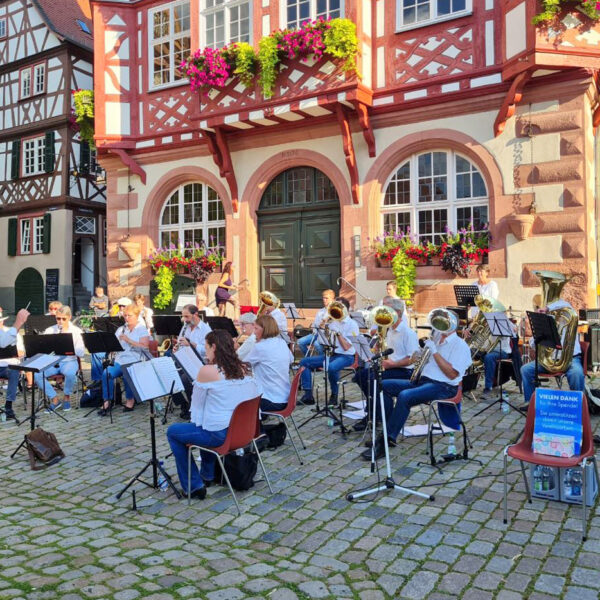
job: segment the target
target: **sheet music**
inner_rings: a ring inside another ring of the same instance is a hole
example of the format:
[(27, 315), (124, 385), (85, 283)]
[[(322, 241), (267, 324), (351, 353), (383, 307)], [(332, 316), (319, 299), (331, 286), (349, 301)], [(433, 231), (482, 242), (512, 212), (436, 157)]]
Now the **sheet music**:
[(203, 366), (201, 361), (192, 348), (188, 346), (181, 346), (173, 355), (192, 381), (195, 381), (199, 370)]
[(172, 381), (175, 381), (173, 392), (183, 391), (183, 385), (172, 359), (168, 357), (162, 357), (148, 361), (136, 363), (130, 366), (128, 370), (132, 381), (141, 401), (146, 401), (153, 398), (164, 396), (170, 393)]
[(158, 358), (155, 358), (148, 362), (153, 366), (157, 376), (164, 388), (164, 395), (169, 394), (171, 390), (172, 383), (175, 382), (173, 389), (173, 393), (184, 391), (184, 388), (180, 377), (173, 360), (169, 357), (162, 357)]
[(37, 369), (41, 371), (60, 361), (60, 357), (53, 355), (42, 354), (38, 354), (23, 363), (23, 365), (28, 367)]

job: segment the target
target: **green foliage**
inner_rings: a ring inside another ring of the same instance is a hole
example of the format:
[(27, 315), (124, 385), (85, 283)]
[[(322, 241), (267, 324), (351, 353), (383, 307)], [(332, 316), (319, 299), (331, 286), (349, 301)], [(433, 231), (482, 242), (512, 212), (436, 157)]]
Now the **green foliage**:
[(235, 63), (234, 74), (238, 76), (241, 82), (247, 87), (252, 87), (254, 82), (254, 78), (256, 74), (258, 59), (256, 54), (252, 46), (245, 42), (243, 42), (235, 45)]
[(74, 102), (74, 111), (75, 121), (78, 126), (81, 140), (86, 141), (91, 149), (95, 149), (94, 136), (94, 94), (92, 90), (76, 90), (72, 93)]
[[(397, 285), (397, 295), (404, 300), (407, 305), (412, 305), (415, 292), (416, 268), (416, 261), (410, 258), (406, 255), (404, 246), (400, 248), (392, 260), (392, 271), (396, 279)], [(407, 242), (409, 243), (408, 237)]]
[(153, 304), (154, 308), (161, 310), (167, 308), (171, 303), (173, 296), (173, 291), (172, 284), (175, 274), (171, 269), (164, 265), (159, 267), (154, 277), (159, 293), (154, 297)]
[(275, 83), (278, 74), (280, 59), (280, 51), (277, 37), (272, 35), (262, 38), (259, 42), (258, 60), (260, 67), (259, 82), (262, 90), (263, 96), (267, 99), (272, 96)]
[(595, 0), (542, 0), (542, 12), (538, 14), (533, 18), (532, 23), (538, 25), (545, 24), (549, 24), (557, 18), (562, 9), (576, 8), (580, 12), (586, 15), (593, 20), (600, 20), (600, 12), (596, 9), (597, 4)]
[(356, 31), (356, 25), (348, 19), (334, 19), (330, 21), (330, 28), (326, 30), (324, 35), (325, 53), (344, 61), (343, 68), (345, 72), (356, 72), (356, 56), (358, 52), (358, 41)]

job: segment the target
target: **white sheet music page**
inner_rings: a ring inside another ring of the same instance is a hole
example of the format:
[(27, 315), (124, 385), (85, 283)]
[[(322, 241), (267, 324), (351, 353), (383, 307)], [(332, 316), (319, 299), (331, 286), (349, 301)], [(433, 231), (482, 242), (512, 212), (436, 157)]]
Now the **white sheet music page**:
[(185, 390), (174, 362), (172, 358), (168, 357), (162, 357), (158, 358), (155, 358), (148, 362), (152, 365), (164, 389), (162, 395), (170, 394), (172, 382), (176, 382), (173, 388), (173, 393), (179, 392)]
[(54, 355), (42, 354), (38, 354), (23, 363), (26, 367), (34, 368), (39, 370), (43, 370), (56, 363), (60, 362), (61, 358)]
[(150, 360), (133, 364), (128, 367), (128, 371), (135, 388), (141, 401), (146, 401), (152, 398), (160, 397), (165, 394), (162, 383), (159, 378)]
[(192, 381), (195, 381), (199, 370), (203, 366), (201, 361), (192, 348), (188, 346), (182, 346), (173, 354), (181, 366), (185, 371)]

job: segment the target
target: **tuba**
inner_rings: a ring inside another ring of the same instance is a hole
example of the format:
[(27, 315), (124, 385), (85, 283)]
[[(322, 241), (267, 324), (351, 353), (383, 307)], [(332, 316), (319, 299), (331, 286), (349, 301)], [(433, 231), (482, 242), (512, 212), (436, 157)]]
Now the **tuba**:
[[(543, 347), (538, 349), (539, 363), (550, 373), (555, 373), (567, 370), (572, 362), (573, 354), (578, 328), (578, 314), (573, 308), (569, 307), (558, 308), (547, 312), (554, 317), (559, 335), (562, 341), (562, 350), (557, 350), (553, 348)], [(540, 280), (542, 289), (542, 298), (541, 305), (545, 307), (559, 299), (563, 288), (572, 278), (557, 272), (542, 270), (544, 271), (532, 271)]]
[(369, 313), (369, 319), (372, 324), (377, 326), (377, 332), (379, 352), (383, 352), (386, 348), (386, 335), (389, 328), (395, 325), (398, 320), (398, 315), (396, 311), (390, 307), (385, 305), (374, 307)]
[(348, 315), (348, 311), (345, 305), (341, 302), (337, 301), (332, 301), (327, 308), (327, 315), (322, 323), (324, 327), (326, 337), (330, 341), (330, 345), (334, 347), (334, 340), (331, 334), (328, 323), (332, 321), (343, 321)]
[(259, 294), (259, 308), (257, 313), (257, 317), (261, 315), (267, 307), (272, 307), (275, 309), (279, 307), (280, 301), (275, 294), (268, 291), (264, 291)]
[(497, 300), (481, 294), (475, 297), (475, 304), (479, 308), (479, 312), (474, 319), (470, 328), (471, 334), (468, 344), (471, 352), (472, 366), (475, 368), (481, 367), (482, 363), (481, 359), (474, 359), (479, 354), (485, 354), (491, 352), (499, 344), (500, 339), (492, 334), (487, 321), (484, 315), (485, 313), (502, 312), (506, 311), (504, 305)]
[[(427, 319), (432, 331), (432, 338), (438, 337), (451, 333), (457, 329), (459, 321), (457, 314), (444, 308), (438, 308), (430, 311)], [(410, 380), (411, 383), (416, 384), (419, 382), (423, 369), (429, 360), (431, 354), (430, 350), (427, 348), (412, 356), (416, 358)]]

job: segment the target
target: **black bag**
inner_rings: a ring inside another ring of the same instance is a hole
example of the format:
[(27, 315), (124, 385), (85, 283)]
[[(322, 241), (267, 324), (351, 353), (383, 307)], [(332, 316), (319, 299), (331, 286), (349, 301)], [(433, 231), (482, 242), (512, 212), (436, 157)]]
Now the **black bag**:
[[(65, 455), (60, 446), (55, 435), (40, 428), (36, 428), (25, 435), (25, 445), (28, 451), (31, 469), (38, 470), (56, 463), (62, 459)], [(45, 463), (41, 466), (37, 466), (37, 462)]]
[(282, 421), (278, 421), (277, 423), (273, 424), (263, 424), (262, 428), (264, 432), (267, 436), (268, 440), (267, 448), (272, 449), (282, 446), (286, 438), (287, 432), (285, 425)]
[[(243, 455), (239, 455), (235, 453), (230, 453), (224, 457), (225, 468), (231, 484), (234, 489), (240, 491), (244, 491), (250, 489), (254, 484), (254, 477), (257, 471), (258, 457), (256, 453), (246, 448)], [(215, 481), (222, 481), (223, 485), (227, 485), (222, 474), (218, 460), (215, 465)]]
[(83, 394), (80, 399), (80, 403), (79, 404), (80, 408), (93, 407), (98, 407), (103, 404), (102, 391), (102, 387), (101, 382), (98, 382), (93, 385), (90, 385)]

